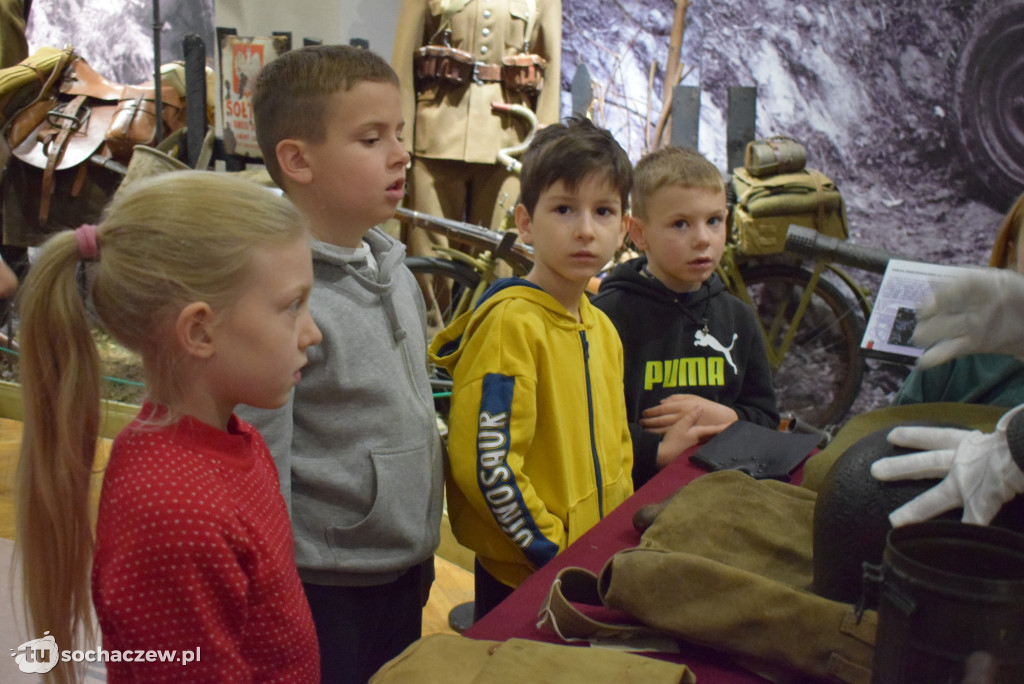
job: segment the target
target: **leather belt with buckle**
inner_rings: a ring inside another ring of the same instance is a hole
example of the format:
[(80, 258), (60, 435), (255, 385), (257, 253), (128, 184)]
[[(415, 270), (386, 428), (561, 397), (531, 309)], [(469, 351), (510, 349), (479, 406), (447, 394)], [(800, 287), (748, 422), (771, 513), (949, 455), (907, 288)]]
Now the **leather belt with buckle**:
[(473, 65), (473, 71), (472, 78), (475, 83), (499, 82), (502, 80), (502, 64), (489, 64), (481, 62), (475, 62)]

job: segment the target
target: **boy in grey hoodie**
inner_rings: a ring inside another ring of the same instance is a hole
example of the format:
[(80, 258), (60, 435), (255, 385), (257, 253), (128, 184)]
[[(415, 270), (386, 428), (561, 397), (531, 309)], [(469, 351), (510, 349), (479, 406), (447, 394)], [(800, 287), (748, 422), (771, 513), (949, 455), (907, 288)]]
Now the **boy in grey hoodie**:
[[(366, 682), (379, 667), (420, 636), (422, 607), (433, 576), (433, 553), (438, 543), (443, 491), (441, 448), (427, 370), (425, 310), (415, 279), (404, 265), (404, 247), (375, 226), (393, 215), (404, 194), (405, 170), (409, 157), (402, 142), (403, 125), (398, 78), (386, 61), (369, 51), (345, 46), (315, 46), (288, 52), (266, 65), (258, 76), (253, 105), (258, 140), (269, 174), (308, 219), (313, 235), (314, 283), (309, 305), (324, 341), (309, 353), (309, 362), (289, 404), (275, 412), (245, 412), (263, 435), (275, 459), (292, 518), (298, 567), (317, 627), (323, 682)], [(294, 305), (282, 300), (283, 311)]]

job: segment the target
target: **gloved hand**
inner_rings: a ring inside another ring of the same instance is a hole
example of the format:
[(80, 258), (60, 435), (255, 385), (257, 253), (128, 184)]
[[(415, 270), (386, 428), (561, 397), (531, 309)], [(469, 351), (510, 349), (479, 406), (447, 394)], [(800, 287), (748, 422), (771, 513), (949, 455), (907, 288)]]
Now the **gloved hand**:
[(972, 269), (952, 283), (936, 290), (933, 300), (916, 312), (918, 320), (913, 337), (914, 344), (928, 348), (917, 362), (920, 367), (927, 368), (943, 363), (956, 357), (974, 353), (1004, 353), (1024, 358), (1024, 334), (1020, 322), (1024, 314), (1024, 277), (1011, 270), (988, 268), (984, 269)]
[(892, 430), (887, 437), (889, 442), (898, 446), (929, 450), (916, 453), (880, 459), (872, 464), (871, 473), (876, 479), (886, 481), (908, 479), (945, 478), (941, 482), (891, 513), (889, 518), (893, 527), (926, 520), (952, 509), (963, 506), (962, 522), (986, 525), (997, 515), (1003, 504), (1024, 491), (1024, 472), (1012, 456), (1007, 431), (1012, 419), (1017, 416), (1019, 421), (1014, 427), (1014, 439), (1020, 439), (1020, 429), (1024, 421), (1024, 404), (1011, 410), (1000, 419), (994, 432), (988, 433), (950, 428), (919, 427), (899, 427)]

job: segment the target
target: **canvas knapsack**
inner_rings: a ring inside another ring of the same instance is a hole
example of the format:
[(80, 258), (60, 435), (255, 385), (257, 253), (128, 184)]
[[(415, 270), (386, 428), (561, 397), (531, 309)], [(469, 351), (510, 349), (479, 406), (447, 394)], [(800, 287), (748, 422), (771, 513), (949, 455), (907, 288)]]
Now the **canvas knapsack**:
[(20, 111), (46, 95), (62, 76), (64, 70), (75, 56), (72, 48), (41, 47), (28, 57), (17, 64), (0, 70), (0, 127), (6, 127), (9, 121)]
[(787, 228), (792, 224), (808, 227), (828, 236), (843, 239), (848, 237), (847, 217), (844, 201), (834, 182), (819, 171), (808, 168), (793, 172), (758, 177), (752, 174), (743, 166), (734, 170), (732, 182), (736, 200), (733, 210), (733, 224), (740, 251), (746, 255), (760, 255), (784, 252)]

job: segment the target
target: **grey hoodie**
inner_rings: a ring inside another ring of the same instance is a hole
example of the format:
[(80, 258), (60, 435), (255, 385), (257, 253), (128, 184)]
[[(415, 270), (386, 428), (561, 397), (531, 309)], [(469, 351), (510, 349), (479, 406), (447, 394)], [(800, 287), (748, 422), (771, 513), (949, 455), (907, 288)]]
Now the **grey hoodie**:
[(425, 311), (418, 285), (404, 263), (405, 247), (375, 227), (365, 237), (378, 266), (377, 278), (341, 257), (328, 245), (313, 239), (314, 285), (310, 300), (311, 312), (324, 337), (320, 345), (309, 348), (309, 361), (288, 405), (270, 412), (240, 406), (239, 414), (259, 428), (277, 464), (283, 493), (291, 514), (300, 578), (307, 583), (333, 585), (375, 585), (393, 581), (405, 571), (429, 558), (438, 545), (443, 495), (442, 453), (427, 370)]

